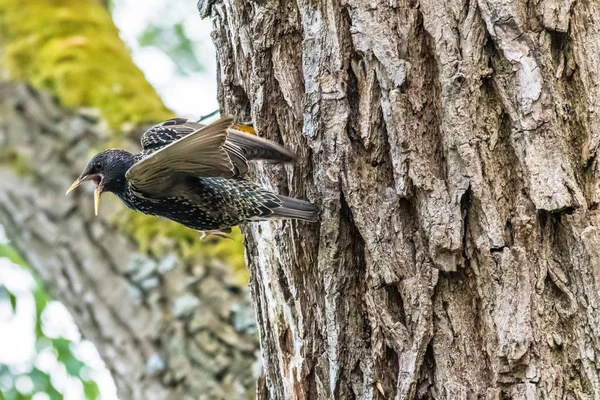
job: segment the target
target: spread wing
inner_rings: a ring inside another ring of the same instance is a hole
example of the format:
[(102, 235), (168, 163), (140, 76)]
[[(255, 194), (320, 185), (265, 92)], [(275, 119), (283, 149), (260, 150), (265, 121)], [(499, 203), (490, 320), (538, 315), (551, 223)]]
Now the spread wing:
[[(246, 125), (233, 125), (227, 130), (228, 136), (223, 146), (241, 177), (247, 172), (247, 161), (262, 160), (273, 163), (292, 163), (296, 161), (296, 155), (282, 146), (268, 140), (255, 135), (252, 126)], [(203, 128), (205, 125), (182, 118), (175, 118), (152, 127), (142, 135), (141, 143), (145, 153), (151, 153), (167, 145)]]
[(228, 134), (228, 129), (233, 123), (233, 118), (225, 117), (211, 124), (164, 145), (136, 163), (126, 173), (126, 179), (132, 184), (136, 191), (152, 195), (162, 195), (166, 192), (171, 191), (189, 176), (200, 177), (216, 177), (231, 178), (240, 175), (224, 147)]
[(200, 129), (204, 127), (202, 124), (191, 122), (184, 118), (173, 118), (152, 127), (144, 133), (141, 139), (141, 144), (144, 152), (149, 153), (153, 152)]

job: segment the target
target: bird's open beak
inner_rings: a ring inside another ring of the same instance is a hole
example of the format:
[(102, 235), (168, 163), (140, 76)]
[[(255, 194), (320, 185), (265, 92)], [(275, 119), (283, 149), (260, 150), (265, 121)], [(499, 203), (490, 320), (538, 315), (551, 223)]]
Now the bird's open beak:
[(83, 179), (76, 179), (78, 180), (74, 181), (72, 185), (67, 190), (65, 195), (67, 195), (72, 191), (81, 185), (84, 181)]
[(91, 180), (95, 183), (96, 186), (94, 192), (94, 206), (95, 214), (97, 217), (99, 208), (100, 200), (103, 189), (104, 184), (103, 183), (104, 177), (100, 174), (92, 174), (90, 175), (82, 176), (75, 181), (69, 188), (66, 193), (67, 195), (86, 181)]
[(99, 184), (100, 185), (96, 185), (96, 187), (94, 191), (94, 206), (95, 214), (97, 217), (98, 213), (99, 207), (103, 186)]

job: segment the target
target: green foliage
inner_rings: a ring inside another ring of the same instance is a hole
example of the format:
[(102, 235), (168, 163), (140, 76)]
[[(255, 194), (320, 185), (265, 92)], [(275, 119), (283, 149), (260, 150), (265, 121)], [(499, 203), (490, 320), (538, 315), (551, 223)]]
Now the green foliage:
[[(77, 358), (73, 351), (73, 342), (63, 337), (53, 338), (45, 336), (41, 317), (50, 299), (38, 281), (32, 293), (35, 300), (35, 319), (36, 345), (38, 352), (51, 347), (56, 355), (58, 361), (65, 366), (67, 373), (71, 376), (80, 380), (87, 400), (96, 400), (100, 395), (98, 384), (90, 380), (83, 371), (87, 368), (83, 362)], [(63, 400), (63, 395), (53, 384), (49, 374), (33, 366), (29, 371), (15, 374), (8, 365), (0, 365), (0, 400), (29, 400), (37, 393), (46, 393), (53, 400)], [(8, 245), (0, 244), (0, 258), (8, 258), (12, 263), (30, 271), (16, 251)], [(29, 393), (19, 393), (17, 382), (22, 377), (30, 379), (33, 385), (33, 390)], [(10, 294), (10, 300), (14, 310), (16, 310), (18, 297), (10, 292), (4, 286), (0, 286), (0, 292), (5, 291)], [(9, 381), (10, 385), (2, 384)]]
[(97, 383), (93, 381), (86, 380), (82, 380), (84, 390), (84, 394), (87, 400), (88, 399), (97, 399), (100, 395), (100, 391)]
[(16, 310), (16, 298), (15, 294), (8, 290), (9, 289), (3, 286), (0, 286), (0, 303), (2, 303), (8, 301), (11, 303), (11, 307), (13, 311), (13, 314)]
[(25, 267), (25, 263), (15, 250), (11, 247), (7, 245), (3, 244), (0, 243), (0, 258), (7, 258), (13, 263), (20, 266)]
[[(34, 367), (28, 373), (15, 376), (12, 373), (9, 367), (0, 365), (0, 379), (3, 377), (10, 377), (11, 380), (15, 381), (21, 377), (28, 377), (33, 382), (33, 391), (30, 393), (20, 393), (15, 386), (6, 389), (0, 386), (0, 400), (4, 399), (9, 400), (29, 400), (37, 393), (44, 393), (48, 395), (51, 400), (61, 400), (65, 397), (56, 388), (52, 383), (50, 375)], [(92, 399), (91, 397), (87, 397), (88, 400)]]
[(28, 81), (37, 88), (51, 90), (66, 107), (93, 107), (101, 110), (104, 117), (113, 128), (119, 128), (125, 123), (137, 123), (164, 120), (174, 115), (166, 108), (152, 86), (148, 83), (143, 74), (134, 64), (128, 50), (122, 41), (107, 9), (97, 0), (57, 0), (51, 1), (29, 0), (1, 0), (0, 5), (0, 40), (4, 48), (3, 64), (9, 71), (13, 79)]
[(17, 311), (16, 310), (16, 304), (17, 298), (13, 293), (6, 291), (8, 292), (9, 300), (10, 301), (13, 312)]
[(67, 371), (69, 375), (77, 377), (80, 375), (81, 371), (85, 364), (76, 358), (72, 351), (71, 346), (72, 345), (71, 341), (64, 338), (52, 338), (51, 341), (52, 345), (55, 350), (57, 354), (57, 359), (65, 366)]
[(182, 75), (189, 75), (193, 73), (201, 72), (203, 68), (201, 63), (196, 55), (193, 42), (188, 37), (185, 32), (183, 22), (178, 22), (168, 26), (163, 26), (151, 25), (142, 33), (138, 39), (139, 44), (144, 47), (155, 47), (160, 49), (172, 59), (177, 68), (178, 73)]
[[(50, 300), (49, 296), (46, 293), (39, 282), (36, 282), (37, 284), (36, 288), (33, 293), (36, 306), (36, 335), (39, 337), (43, 337), (41, 322), (41, 315)], [(14, 264), (20, 266), (25, 269), (29, 270), (24, 261), (12, 247), (0, 243), (0, 258), (7, 258)], [(16, 297), (11, 293), (11, 304), (14, 301), (13, 310), (16, 308)], [(13, 296), (15, 300), (12, 300)]]

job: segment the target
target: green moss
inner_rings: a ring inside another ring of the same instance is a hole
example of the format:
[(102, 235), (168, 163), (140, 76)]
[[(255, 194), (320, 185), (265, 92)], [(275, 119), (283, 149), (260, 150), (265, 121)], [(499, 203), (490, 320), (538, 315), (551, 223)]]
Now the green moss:
[(239, 284), (246, 284), (249, 279), (249, 273), (246, 267), (244, 257), (243, 236), (239, 228), (235, 228), (228, 239), (210, 236), (200, 241), (200, 233), (168, 220), (133, 212), (129, 210), (118, 211), (114, 220), (121, 231), (129, 235), (139, 243), (142, 252), (152, 254), (158, 257), (164, 256), (172, 251), (173, 247), (184, 261), (197, 261), (206, 262), (212, 260), (221, 260), (227, 263), (234, 273)]
[(0, 163), (6, 164), (10, 166), (18, 175), (23, 177), (28, 176), (35, 176), (35, 171), (32, 166), (31, 161), (28, 157), (23, 154), (18, 152), (11, 149), (2, 149), (0, 152)]
[(118, 131), (124, 123), (135, 123), (165, 120), (174, 115), (167, 109), (156, 92), (133, 62), (128, 50), (122, 41), (108, 11), (98, 1), (88, 0), (0, 0), (0, 38), (4, 52), (2, 62), (13, 80), (26, 80), (37, 88), (50, 90), (67, 107), (92, 107), (100, 109), (109, 125)]

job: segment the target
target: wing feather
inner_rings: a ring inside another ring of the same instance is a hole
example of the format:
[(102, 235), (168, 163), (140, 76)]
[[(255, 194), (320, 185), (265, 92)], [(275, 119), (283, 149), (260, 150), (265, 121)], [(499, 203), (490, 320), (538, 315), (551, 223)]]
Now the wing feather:
[[(249, 161), (261, 160), (271, 163), (294, 163), (297, 158), (295, 154), (280, 145), (255, 135), (253, 127), (239, 124), (230, 126), (227, 130), (227, 137), (222, 149), (226, 152), (233, 167), (236, 178), (247, 174)], [(172, 118), (147, 130), (142, 137), (141, 142), (145, 154), (151, 154), (158, 151), (171, 144), (197, 132), (202, 130), (205, 126), (199, 123), (182, 118)]]
[(149, 152), (155, 151), (203, 127), (203, 125), (195, 124), (195, 127), (187, 124), (187, 119), (183, 118), (174, 118), (156, 125), (150, 128), (142, 135), (141, 144), (144, 151)]
[(229, 134), (226, 145), (235, 145), (242, 150), (247, 160), (262, 160), (274, 163), (293, 163), (297, 160), (297, 156), (292, 152), (280, 145), (271, 141), (232, 127), (228, 131)]
[(234, 122), (233, 117), (224, 117), (209, 125), (199, 129), (165, 146), (134, 164), (126, 173), (126, 179), (134, 186), (135, 190), (148, 194), (161, 194), (178, 184), (178, 178), (187, 175), (199, 177), (219, 177), (230, 178), (236, 176), (236, 170), (229, 156), (223, 147), (227, 139), (228, 129)]

